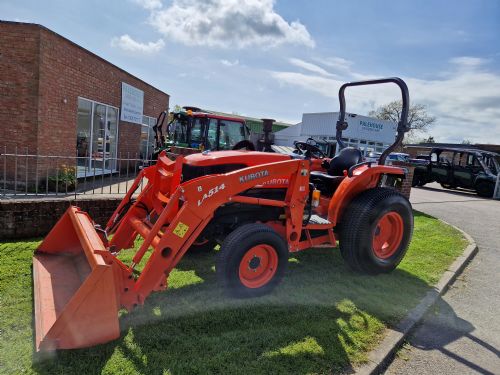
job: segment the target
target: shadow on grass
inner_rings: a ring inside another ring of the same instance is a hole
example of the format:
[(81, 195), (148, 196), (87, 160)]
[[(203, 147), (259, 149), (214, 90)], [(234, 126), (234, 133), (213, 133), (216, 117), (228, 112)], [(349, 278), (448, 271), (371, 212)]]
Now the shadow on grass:
[(119, 318), (122, 331), (121, 338), (111, 343), (87, 349), (57, 352), (56, 358), (47, 360), (34, 359), (33, 370), (40, 373), (160, 373), (183, 374), (228, 373), (352, 373), (352, 364), (365, 360), (365, 353), (376, 345), (385, 323), (390, 326), (397, 324), (407, 311), (416, 305), (429, 286), (414, 275), (399, 269), (390, 274), (375, 276), (356, 275), (347, 269), (337, 250), (323, 248), (292, 254), (287, 275), (280, 286), (270, 295), (257, 299), (241, 300), (227, 298), (216, 285), (213, 254), (201, 254), (185, 257), (170, 277), (170, 290), (149, 296), (144, 306)]

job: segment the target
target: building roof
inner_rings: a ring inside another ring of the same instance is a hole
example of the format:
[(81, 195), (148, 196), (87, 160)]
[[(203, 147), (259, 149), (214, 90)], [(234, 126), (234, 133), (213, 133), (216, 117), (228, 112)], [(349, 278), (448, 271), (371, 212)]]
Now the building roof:
[[(251, 121), (262, 123), (262, 119), (253, 117), (236, 114), (231, 114), (223, 112), (217, 111), (212, 110), (202, 109), (202, 111), (219, 115), (224, 116), (243, 119), (246, 121)], [(292, 124), (279, 121), (275, 121), (273, 125), (277, 125), (283, 127), (288, 127), (294, 125)]]

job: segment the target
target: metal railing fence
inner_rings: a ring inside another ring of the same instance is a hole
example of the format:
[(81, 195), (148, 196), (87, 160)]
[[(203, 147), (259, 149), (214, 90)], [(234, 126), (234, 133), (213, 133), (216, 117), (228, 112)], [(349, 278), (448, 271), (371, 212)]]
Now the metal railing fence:
[[(152, 164), (154, 160), (141, 158), (138, 153), (120, 153), (115, 157), (111, 157), (105, 152), (87, 156), (42, 155), (30, 153), (28, 148), (15, 148), (13, 152), (8, 152), (5, 145), (0, 151), (0, 199), (16, 199), (42, 197), (69, 197), (73, 195), (75, 199), (83, 195), (125, 195), (129, 187), (141, 169)], [(142, 192), (143, 184), (142, 182), (135, 194)]]

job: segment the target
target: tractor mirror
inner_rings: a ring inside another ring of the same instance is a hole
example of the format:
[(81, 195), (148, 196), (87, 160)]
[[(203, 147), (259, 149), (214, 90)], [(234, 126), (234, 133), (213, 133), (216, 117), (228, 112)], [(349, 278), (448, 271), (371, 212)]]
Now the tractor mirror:
[(438, 160), (438, 158), (437, 153), (432, 153), (431, 156), (431, 162), (437, 162)]

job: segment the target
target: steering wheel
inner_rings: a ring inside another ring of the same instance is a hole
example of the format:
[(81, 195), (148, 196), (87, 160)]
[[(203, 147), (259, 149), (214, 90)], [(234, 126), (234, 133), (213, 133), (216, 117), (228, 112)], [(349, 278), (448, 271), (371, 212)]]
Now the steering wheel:
[(255, 147), (252, 142), (251, 142), (248, 140), (244, 140), (237, 142), (232, 148), (232, 150), (242, 150), (255, 151)]
[(295, 146), (296, 150), (299, 155), (303, 155), (307, 158), (323, 159), (327, 157), (327, 155), (320, 149), (318, 147), (311, 144), (305, 142), (297, 141), (296, 143), (295, 141)]

